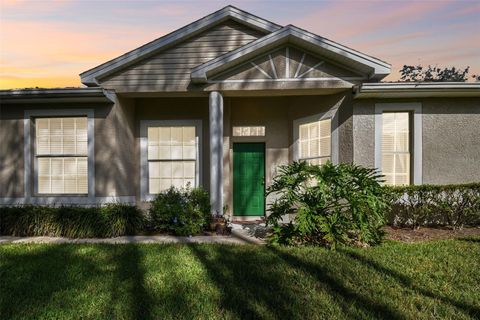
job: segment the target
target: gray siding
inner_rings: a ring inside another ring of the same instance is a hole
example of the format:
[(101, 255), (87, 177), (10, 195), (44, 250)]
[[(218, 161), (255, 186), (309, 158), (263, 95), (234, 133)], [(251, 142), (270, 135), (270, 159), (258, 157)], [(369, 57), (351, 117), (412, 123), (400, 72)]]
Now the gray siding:
[(104, 79), (101, 79), (101, 86), (105, 88), (114, 89), (119, 89), (119, 91), (128, 91), (129, 87), (133, 91), (161, 91), (165, 90), (182, 91), (186, 90), (190, 82), (190, 73), (192, 68), (253, 41), (264, 35), (264, 34), (233, 21), (226, 21), (183, 42), (162, 52), (124, 69)]
[(402, 99), (355, 100), (353, 110), (354, 116), (353, 122), (354, 162), (366, 166), (373, 167), (375, 154), (374, 119), (375, 104), (393, 102), (422, 102), (422, 118), (423, 162), (422, 167), (424, 184), (443, 184), (476, 182), (480, 181), (480, 98), (431, 98), (429, 99)]

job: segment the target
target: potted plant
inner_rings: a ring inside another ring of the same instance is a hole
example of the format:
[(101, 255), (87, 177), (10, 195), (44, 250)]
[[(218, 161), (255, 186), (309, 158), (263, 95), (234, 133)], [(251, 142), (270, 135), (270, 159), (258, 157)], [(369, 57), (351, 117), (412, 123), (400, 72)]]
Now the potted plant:
[(226, 217), (226, 216), (219, 214), (215, 214), (212, 218), (211, 222), (210, 223), (210, 230), (222, 235), (229, 234), (230, 230), (229, 223)]

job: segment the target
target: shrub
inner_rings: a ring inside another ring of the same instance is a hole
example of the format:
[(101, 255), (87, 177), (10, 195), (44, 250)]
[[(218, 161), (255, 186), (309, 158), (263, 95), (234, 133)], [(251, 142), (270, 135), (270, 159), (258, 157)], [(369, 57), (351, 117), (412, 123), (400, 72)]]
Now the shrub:
[(108, 237), (115, 237), (125, 235), (133, 235), (144, 229), (145, 223), (145, 218), (143, 212), (135, 206), (124, 204), (108, 204), (101, 207), (100, 210), (105, 221), (107, 221), (105, 233)]
[[(389, 205), (379, 181), (380, 177), (374, 170), (351, 164), (344, 164), (334, 165), (330, 162), (321, 166), (310, 165), (304, 162), (295, 162), (289, 165), (280, 167), (280, 172), (275, 178), (272, 185), (267, 189), (267, 194), (274, 194), (277, 198), (269, 207), (271, 213), (267, 219), (267, 223), (273, 226), (272, 242), (291, 245), (306, 243), (325, 245), (334, 248), (339, 244), (375, 244), (380, 242), (383, 235), (381, 228), (384, 224), (384, 214)], [(284, 215), (295, 213), (295, 218), (287, 224), (283, 223)]]
[(447, 226), (456, 229), (466, 226), (474, 226), (480, 224), (480, 183), (472, 184), (450, 185), (415, 185), (396, 187), (385, 187), (391, 196), (391, 210), (387, 216), (387, 220), (390, 225), (402, 227), (409, 227), (416, 228), (420, 226)]
[(207, 192), (200, 188), (193, 188), (179, 189), (172, 187), (171, 188), (157, 195), (151, 203), (150, 216), (153, 229), (159, 231), (171, 232), (176, 235), (186, 236), (200, 233), (207, 225), (211, 216), (210, 211), (211, 210), (209, 196)]
[(0, 233), (4, 235), (23, 236), (62, 236), (72, 238), (111, 237), (134, 234), (143, 229), (143, 213), (135, 206), (123, 204), (108, 204), (101, 207), (89, 207), (67, 206), (56, 207), (28, 205), (24, 206), (0, 207)]

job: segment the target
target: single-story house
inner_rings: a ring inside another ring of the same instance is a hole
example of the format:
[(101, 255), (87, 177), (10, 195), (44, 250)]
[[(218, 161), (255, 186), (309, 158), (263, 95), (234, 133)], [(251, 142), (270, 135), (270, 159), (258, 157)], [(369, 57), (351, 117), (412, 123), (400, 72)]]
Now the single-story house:
[(231, 6), (228, 6), (184, 27), (80, 74), (83, 88), (0, 90), (0, 204), (68, 204), (91, 205), (115, 201), (141, 204), (171, 186), (201, 186), (209, 191), (214, 212), (226, 212), (240, 218), (264, 216), (266, 209), (265, 189), (272, 181), (280, 166), (296, 160), (304, 160), (314, 164), (351, 162), (381, 170), (389, 184), (450, 184), (480, 181), (480, 83), (395, 83), (381, 82), (391, 71), (391, 65), (386, 62), (292, 25), (282, 26)]

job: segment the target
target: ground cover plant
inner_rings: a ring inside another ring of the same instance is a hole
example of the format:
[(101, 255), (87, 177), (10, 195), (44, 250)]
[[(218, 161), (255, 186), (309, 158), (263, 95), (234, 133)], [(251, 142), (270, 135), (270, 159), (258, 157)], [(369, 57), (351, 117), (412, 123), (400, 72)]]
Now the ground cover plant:
[[(305, 162), (296, 162), (281, 167), (271, 186), (267, 190), (267, 194), (275, 196), (275, 200), (269, 206), (271, 213), (267, 218), (267, 223), (273, 226), (272, 242), (289, 245), (296, 244), (316, 244), (323, 245), (333, 248), (340, 244), (357, 244), (368, 245), (377, 244), (381, 241), (383, 234), (381, 228), (385, 225), (384, 217), (388, 207), (387, 199), (381, 184), (381, 176), (373, 169), (366, 168), (352, 164), (341, 164), (335, 165), (329, 162), (321, 166), (311, 165)], [(294, 215), (293, 220), (288, 223), (283, 223), (286, 215)]]
[(136, 206), (124, 204), (112, 204), (96, 207), (62, 206), (36, 206), (32, 205), (5, 207), (0, 207), (0, 234), (4, 235), (23, 236), (62, 236), (72, 238), (113, 237), (125, 235), (132, 235), (142, 230), (144, 226), (144, 215)]
[(3, 319), (295, 319), (479, 319), (480, 313), (480, 237), (467, 239), (434, 241), (411, 244), (392, 242), (369, 248), (339, 248), (335, 251), (317, 247), (287, 247), (204, 245), (58, 245), (9, 244), (0, 246), (0, 314)]

